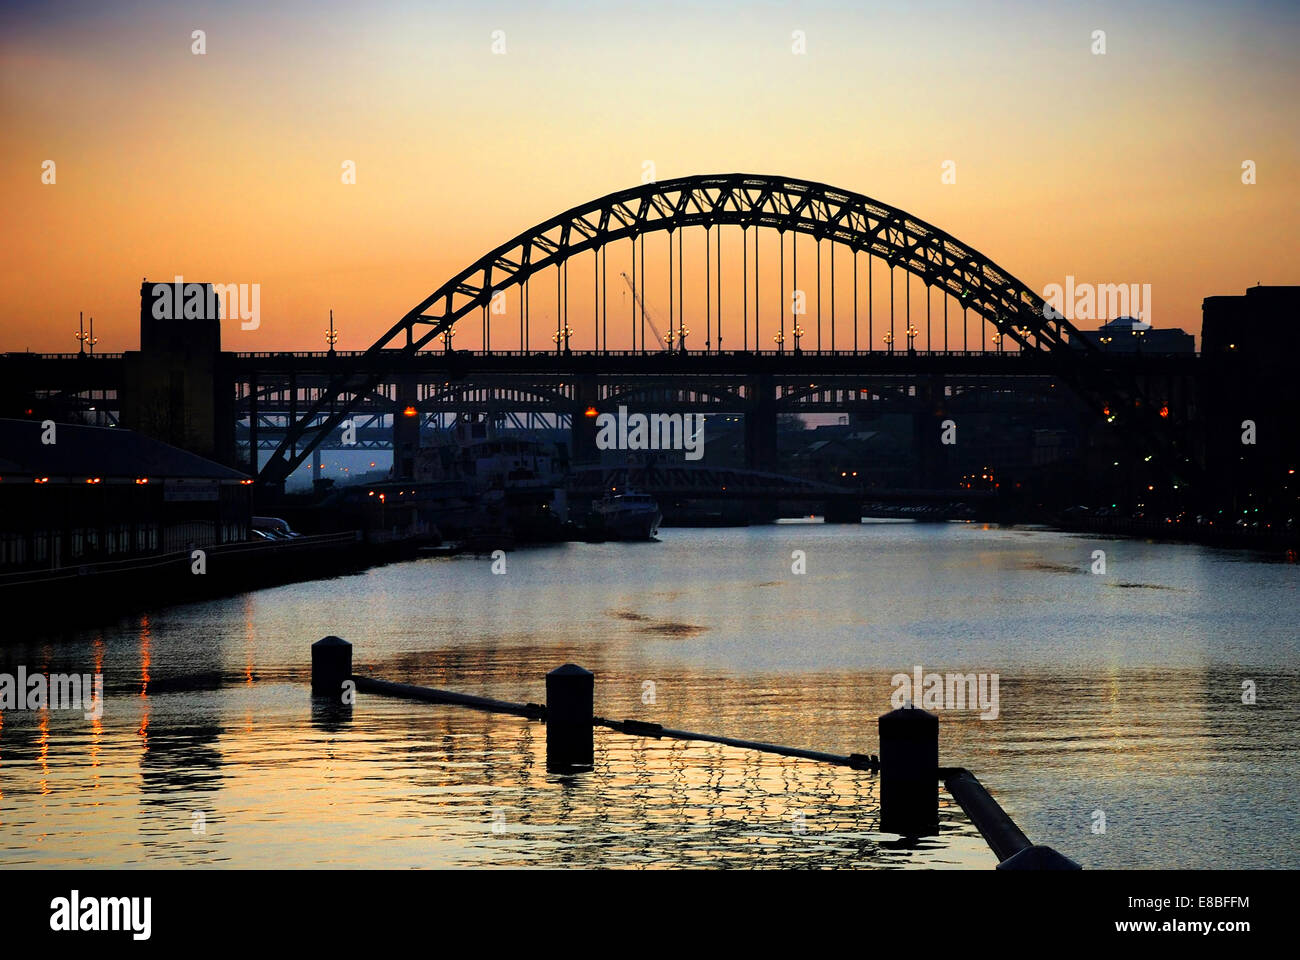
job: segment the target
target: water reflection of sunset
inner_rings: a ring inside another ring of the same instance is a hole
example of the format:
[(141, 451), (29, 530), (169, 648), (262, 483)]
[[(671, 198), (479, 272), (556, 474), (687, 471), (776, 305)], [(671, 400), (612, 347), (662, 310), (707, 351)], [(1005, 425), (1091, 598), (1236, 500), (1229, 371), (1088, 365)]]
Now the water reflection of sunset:
[[(1261, 753), (1286, 757), (1300, 749), (1300, 677), (1291, 665), (1290, 569), (1170, 545), (1114, 544), (1115, 561), (1170, 589), (1133, 593), (1065, 572), (1079, 542), (1061, 534), (1039, 534), (1033, 551), (1011, 531), (905, 526), (850, 536), (831, 528), (678, 531), (636, 556), (638, 583), (623, 580), (617, 544), (511, 554), (511, 578), (492, 605), (475, 604), (471, 587), (484, 572), (471, 561), (415, 562), (348, 577), (167, 610), (40, 648), (49, 670), (102, 668), (109, 697), (99, 723), (67, 710), (3, 716), (0, 862), (295, 865), (720, 865), (725, 863), (870, 865), (983, 863), (988, 854), (958, 811), (944, 807), (953, 831), (915, 855), (883, 846), (874, 831), (875, 782), (870, 775), (713, 746), (598, 734), (598, 769), (592, 777), (560, 782), (544, 773), (544, 728), (522, 720), (363, 695), (347, 709), (312, 702), (306, 685), (309, 644), (329, 632), (354, 639), (357, 672), (522, 702), (542, 700), (545, 672), (568, 660), (593, 670), (600, 714), (843, 754), (876, 752), (876, 716), (888, 709), (897, 671), (989, 670), (1000, 674), (1000, 718), (986, 723), (971, 712), (942, 713), (941, 760), (970, 767), (1029, 834), (1091, 864), (1182, 863), (1188, 857), (1240, 856), (1247, 824), (1288, 816), (1296, 801), (1284, 765), (1259, 765)], [(792, 536), (826, 561), (798, 583), (786, 575)], [(1270, 706), (1250, 713), (1239, 702), (1242, 673), (1269, 683)], [(1233, 664), (1208, 637), (1216, 617), (1245, 638)], [(1097, 808), (1123, 827), (1099, 838), (1088, 827)], [(749, 558), (745, 567), (712, 562), (726, 549)], [(805, 607), (826, 610), (815, 630), (801, 625)], [(690, 624), (693, 631), (645, 631), (645, 624)], [(1274, 846), (1268, 856), (1287, 863), (1296, 851)], [(191, 832), (195, 811), (205, 815), (206, 833)]]

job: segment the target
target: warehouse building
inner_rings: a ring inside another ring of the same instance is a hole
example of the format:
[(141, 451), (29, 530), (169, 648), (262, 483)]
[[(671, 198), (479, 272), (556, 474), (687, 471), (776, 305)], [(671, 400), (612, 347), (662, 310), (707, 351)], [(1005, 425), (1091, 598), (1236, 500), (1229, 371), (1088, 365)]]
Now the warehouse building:
[(233, 469), (130, 430), (28, 420), (0, 419), (0, 572), (47, 569), (145, 557), (246, 540), (250, 537), (253, 480)]

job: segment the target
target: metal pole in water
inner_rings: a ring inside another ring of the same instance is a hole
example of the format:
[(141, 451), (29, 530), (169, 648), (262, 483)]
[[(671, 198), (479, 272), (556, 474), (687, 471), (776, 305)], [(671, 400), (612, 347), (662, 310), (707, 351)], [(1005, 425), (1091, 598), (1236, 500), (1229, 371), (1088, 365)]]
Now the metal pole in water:
[(341, 695), (343, 683), (352, 678), (352, 644), (336, 636), (327, 636), (312, 644), (312, 694), (337, 697)]
[(552, 670), (546, 677), (547, 745), (547, 770), (553, 773), (570, 773), (592, 769), (594, 760), (593, 722), (594, 690), (594, 675), (580, 666), (570, 663)]
[(936, 715), (914, 707), (904, 707), (879, 716), (880, 766), (880, 827), (882, 831), (908, 837), (934, 836), (938, 831), (938, 759), (939, 721)]

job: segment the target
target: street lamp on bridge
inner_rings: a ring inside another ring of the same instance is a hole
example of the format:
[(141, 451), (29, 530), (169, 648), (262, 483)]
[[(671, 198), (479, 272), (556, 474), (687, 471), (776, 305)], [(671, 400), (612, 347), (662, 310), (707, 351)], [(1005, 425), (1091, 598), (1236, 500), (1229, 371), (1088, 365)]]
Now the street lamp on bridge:
[[(89, 320), (89, 332), (87, 333), (84, 328), (74, 335), (80, 342), (80, 353), (85, 355), (87, 346), (89, 347), (89, 354), (93, 356), (94, 346), (98, 341), (93, 332), (93, 316)], [(80, 319), (81, 315), (79, 312), (79, 327), (81, 322)]]
[(329, 329), (325, 332), (325, 336), (328, 346), (328, 352), (332, 355), (335, 351), (335, 345), (338, 339), (338, 334), (335, 329), (332, 308), (329, 312)]
[(909, 323), (906, 331), (907, 339), (907, 348), (909, 353), (914, 353), (914, 342), (919, 333), (918, 328), (914, 325)]
[(993, 334), (991, 338), (995, 345), (997, 354), (1003, 352), (1002, 344), (1003, 336), (1002, 331), (998, 331)]
[(683, 326), (675, 330), (670, 329), (664, 337), (671, 352), (674, 342), (678, 343), (678, 351), (684, 353), (686, 349), (685, 339), (690, 333), (690, 329)]
[(892, 346), (894, 338), (892, 331), (889, 331), (884, 334), (882, 338), (889, 352), (892, 353)]
[(772, 339), (777, 345), (778, 352), (783, 352), (783, 345), (785, 338), (783, 331), (780, 331), (773, 335)]
[(563, 342), (563, 353), (570, 353), (569, 339), (574, 331), (566, 324), (562, 330), (558, 330), (552, 335), (552, 339), (556, 344), (558, 352), (561, 342)]
[(443, 331), (442, 336), (445, 352), (450, 353), (452, 349), (452, 339), (454, 336), (454, 330), (450, 327)]
[(805, 333), (804, 329), (796, 322), (792, 331), (794, 338), (794, 349), (795, 353), (800, 353), (801, 349), (800, 342)]

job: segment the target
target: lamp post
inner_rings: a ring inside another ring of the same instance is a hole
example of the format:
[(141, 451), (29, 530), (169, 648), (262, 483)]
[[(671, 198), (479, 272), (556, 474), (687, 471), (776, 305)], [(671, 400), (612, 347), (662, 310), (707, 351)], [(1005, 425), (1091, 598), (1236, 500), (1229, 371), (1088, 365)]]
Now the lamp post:
[(443, 331), (442, 336), (445, 352), (450, 353), (452, 349), (452, 339), (454, 336), (454, 331), (451, 327)]
[(792, 331), (794, 338), (794, 352), (797, 354), (801, 352), (801, 348), (800, 341), (805, 332), (803, 328), (796, 322)]
[(918, 328), (910, 322), (906, 330), (907, 342), (907, 347), (909, 354), (914, 353), (914, 342), (919, 332)]
[(893, 350), (892, 346), (894, 339), (893, 331), (884, 333), (882, 338), (887, 348), (888, 352), (892, 354)]
[(85, 331), (84, 316), (84, 312), (79, 312), (79, 331), (74, 336), (79, 342), (79, 355), (84, 356), (86, 343), (88, 336)]
[(328, 353), (335, 354), (335, 345), (338, 339), (338, 334), (335, 329), (332, 308), (329, 313), (329, 329), (325, 332), (325, 336), (328, 346)]
[(783, 331), (780, 331), (773, 335), (772, 339), (777, 345), (778, 352), (783, 352), (783, 345), (785, 338)]
[(561, 341), (563, 344), (563, 353), (570, 353), (569, 343), (569, 339), (573, 331), (566, 323), (562, 330), (558, 330), (552, 335), (552, 339), (556, 344), (559, 353)]
[(993, 334), (991, 338), (995, 345), (997, 353), (1002, 353), (1002, 346), (1003, 334), (999, 331)]

